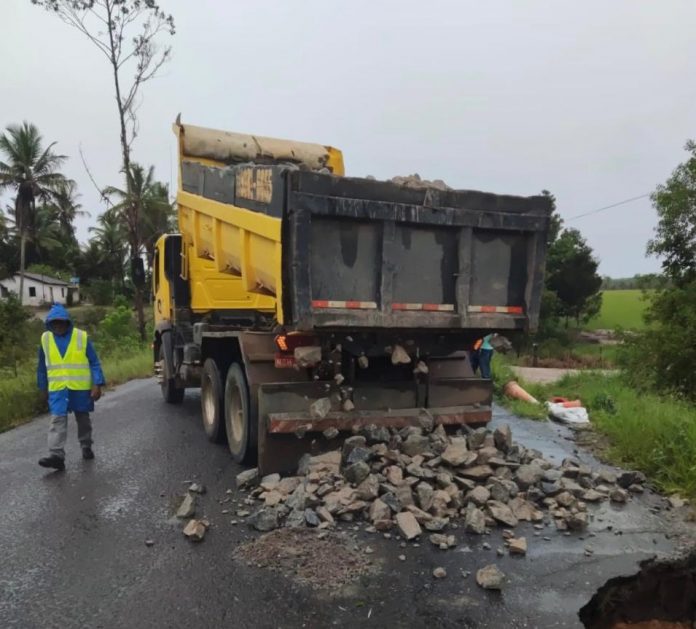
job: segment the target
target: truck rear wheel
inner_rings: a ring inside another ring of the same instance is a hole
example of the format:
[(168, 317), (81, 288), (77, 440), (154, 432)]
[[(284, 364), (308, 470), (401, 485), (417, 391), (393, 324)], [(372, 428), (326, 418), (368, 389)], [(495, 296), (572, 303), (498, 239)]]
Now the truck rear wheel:
[(239, 364), (235, 363), (230, 366), (227, 374), (225, 386), (225, 422), (227, 430), (227, 438), (230, 451), (235, 461), (241, 463), (250, 463), (256, 458), (257, 438), (258, 429), (250, 403), (248, 384), (243, 370)]
[(204, 363), (201, 381), (201, 407), (204, 431), (210, 441), (219, 443), (224, 441), (225, 433), (225, 426), (223, 412), (223, 392), (221, 375), (216, 362), (209, 357)]
[(163, 398), (168, 404), (179, 404), (183, 401), (185, 393), (185, 389), (176, 386), (176, 378), (167, 378), (167, 373), (165, 353), (170, 344), (166, 342), (166, 338), (163, 338), (160, 344), (159, 355), (161, 374), (161, 390)]

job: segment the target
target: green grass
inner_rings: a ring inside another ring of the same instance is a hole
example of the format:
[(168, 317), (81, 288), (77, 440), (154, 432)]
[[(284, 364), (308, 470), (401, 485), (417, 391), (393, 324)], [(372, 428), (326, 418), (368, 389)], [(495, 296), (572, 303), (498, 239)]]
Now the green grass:
[[(602, 453), (611, 463), (624, 467), (641, 470), (665, 493), (677, 492), (696, 499), (696, 406), (674, 399), (636, 391), (625, 384), (620, 375), (609, 376), (595, 372), (587, 372), (573, 376), (567, 376), (556, 384), (542, 386), (524, 385), (527, 390), (541, 400), (557, 395), (572, 399), (579, 398), (587, 408), (594, 429), (607, 438), (608, 448)], [(515, 401), (500, 400), (516, 414), (538, 418), (540, 414), (538, 408)]]
[[(27, 364), (20, 369), (17, 377), (8, 373), (0, 380), (0, 433), (27, 421), (37, 414), (45, 410), (41, 406), (36, 386), (35, 365)], [(152, 351), (148, 348), (144, 348), (135, 351), (126, 356), (108, 356), (102, 361), (102, 365), (108, 385), (112, 386), (135, 378), (146, 377), (152, 373)]]
[(589, 322), (586, 327), (591, 330), (598, 329), (615, 329), (619, 327), (625, 329), (641, 329), (645, 326), (642, 317), (646, 304), (644, 300), (643, 291), (637, 289), (633, 290), (614, 290), (602, 292), (603, 299), (600, 314)]

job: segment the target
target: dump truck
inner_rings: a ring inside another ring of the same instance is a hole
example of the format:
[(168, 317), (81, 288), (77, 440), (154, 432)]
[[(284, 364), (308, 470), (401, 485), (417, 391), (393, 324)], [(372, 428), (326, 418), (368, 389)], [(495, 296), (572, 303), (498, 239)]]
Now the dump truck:
[(467, 355), (478, 338), (493, 332), (511, 335), (533, 331), (538, 323), (551, 204), (545, 196), (522, 197), (428, 186), (414, 187), (376, 179), (345, 177), (342, 151), (330, 146), (227, 132), (184, 124), (178, 118), (173, 128), (178, 140), (178, 176), (177, 205), (179, 233), (163, 235), (157, 242), (153, 264), (155, 370), (165, 402), (182, 403), (186, 388), (200, 388), (202, 426), (211, 442), (225, 442), (237, 462), (256, 462), (262, 473), (293, 470), (301, 454), (335, 446), (340, 435), (361, 430), (439, 424), (450, 426), (485, 424), (491, 417), (492, 383), (473, 374)]

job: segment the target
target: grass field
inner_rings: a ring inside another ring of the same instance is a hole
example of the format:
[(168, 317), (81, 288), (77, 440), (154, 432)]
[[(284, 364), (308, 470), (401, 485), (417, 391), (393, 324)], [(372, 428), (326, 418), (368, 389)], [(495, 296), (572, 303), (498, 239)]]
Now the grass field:
[[(587, 408), (594, 430), (607, 438), (608, 446), (602, 456), (616, 465), (643, 471), (665, 493), (677, 492), (692, 499), (696, 494), (696, 407), (678, 400), (645, 392), (638, 392), (625, 384), (620, 375), (610, 375), (589, 371), (573, 376), (567, 376), (560, 381), (549, 385), (523, 383), (524, 388), (539, 400), (545, 400), (557, 395), (572, 399), (580, 399)], [(498, 400), (515, 414), (533, 419), (546, 419), (545, 407), (502, 397), (502, 384), (514, 377), (502, 358), (496, 357), (494, 361), (494, 384)]]
[(645, 308), (645, 303), (642, 290), (635, 290), (620, 290), (604, 291), (602, 307), (599, 316), (589, 322), (586, 327), (591, 330), (596, 329), (614, 329), (618, 327), (625, 329), (640, 329), (644, 327), (644, 323), (642, 319), (642, 314)]

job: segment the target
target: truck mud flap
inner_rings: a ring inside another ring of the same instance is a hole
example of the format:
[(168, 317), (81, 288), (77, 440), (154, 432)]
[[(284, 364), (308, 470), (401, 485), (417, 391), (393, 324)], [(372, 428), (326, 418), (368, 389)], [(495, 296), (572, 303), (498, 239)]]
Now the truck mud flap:
[[(447, 426), (475, 425), (487, 423), (491, 417), (491, 406), (480, 402), (491, 397), (475, 380), (471, 380), (478, 388), (474, 403), (424, 408), (414, 406), (421, 395), (413, 383), (383, 383), (378, 387), (356, 387), (353, 393), (356, 409), (348, 412), (341, 410), (342, 399), (339, 387), (333, 384), (326, 388), (328, 383), (278, 383), (258, 385), (259, 434), (258, 453), (258, 467), (262, 474), (277, 472), (294, 472), (302, 455), (306, 453), (317, 454), (340, 446), (341, 438), (326, 439), (321, 433), (331, 427), (343, 432), (353, 432), (370, 425), (393, 427), (417, 426), (430, 421)], [(325, 416), (319, 417), (310, 410), (311, 404), (322, 398), (328, 398), (332, 406)], [(443, 400), (457, 388), (466, 389), (466, 382), (449, 382), (439, 396)], [(368, 402), (373, 408), (367, 408)]]

